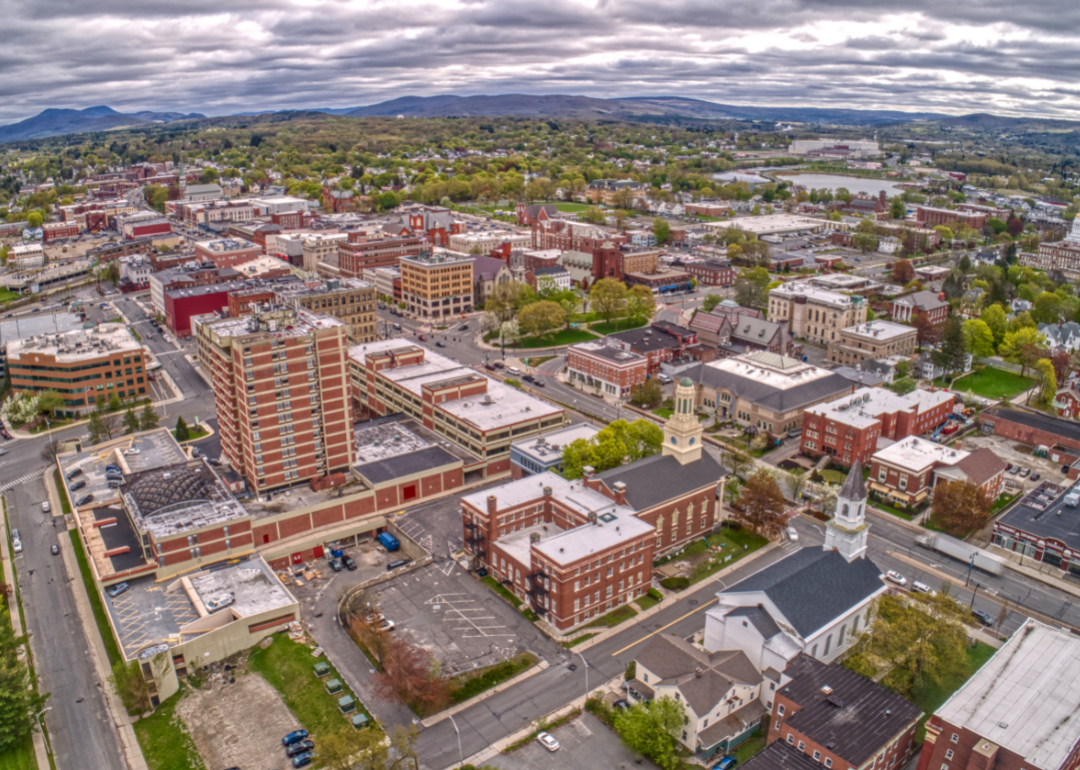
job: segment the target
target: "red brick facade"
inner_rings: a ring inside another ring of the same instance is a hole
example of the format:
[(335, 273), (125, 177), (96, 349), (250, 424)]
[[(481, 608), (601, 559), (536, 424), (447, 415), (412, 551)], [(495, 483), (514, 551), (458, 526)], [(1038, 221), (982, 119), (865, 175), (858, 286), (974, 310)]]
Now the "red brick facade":
[[(992, 754), (988, 756), (984, 753), (975, 750), (980, 741), (986, 741), (979, 734), (946, 722), (937, 715), (932, 715), (926, 724), (926, 736), (916, 770), (995, 770), (1038, 770), (1036, 766), (1026, 763), (1023, 757), (992, 743)], [(1076, 767), (1075, 750), (1071, 766)]]
[(609, 392), (610, 395), (627, 396), (634, 385), (644, 382), (649, 371), (650, 359), (645, 356), (635, 355), (622, 362), (593, 351), (587, 346), (574, 345), (568, 348), (567, 367), (572, 378), (587, 383), (587, 378), (598, 380), (617, 389), (617, 392)]
[(349, 277), (360, 278), (363, 270), (381, 267), (397, 267), (401, 257), (418, 255), (424, 247), (424, 239), (416, 236), (402, 237), (339, 243), (338, 248), (339, 269), (341, 277)]

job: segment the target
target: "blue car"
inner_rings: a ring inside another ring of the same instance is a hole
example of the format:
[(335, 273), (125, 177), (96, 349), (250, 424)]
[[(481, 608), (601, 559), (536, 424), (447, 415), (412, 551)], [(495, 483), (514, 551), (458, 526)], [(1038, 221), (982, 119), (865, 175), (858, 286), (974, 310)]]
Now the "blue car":
[(737, 758), (730, 754), (724, 756), (720, 761), (713, 766), (712, 770), (732, 770), (738, 762)]
[(301, 729), (288, 734), (282, 738), (282, 746), (288, 746), (299, 741), (307, 738), (309, 733), (305, 730)]
[(313, 760), (313, 754), (310, 752), (306, 752), (292, 758), (292, 764), (294, 768), (300, 768), (310, 764)]

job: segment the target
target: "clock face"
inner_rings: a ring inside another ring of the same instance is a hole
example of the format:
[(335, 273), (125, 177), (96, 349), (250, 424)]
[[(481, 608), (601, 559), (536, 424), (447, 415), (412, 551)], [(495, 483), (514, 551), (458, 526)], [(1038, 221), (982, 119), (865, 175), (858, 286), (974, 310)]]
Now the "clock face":
[(695, 442), (697, 440), (693, 437), (692, 436), (689, 440), (689, 444), (692, 446)]
[(673, 437), (675, 436), (671, 437), (671, 442), (673, 445), (677, 444), (677, 437)]

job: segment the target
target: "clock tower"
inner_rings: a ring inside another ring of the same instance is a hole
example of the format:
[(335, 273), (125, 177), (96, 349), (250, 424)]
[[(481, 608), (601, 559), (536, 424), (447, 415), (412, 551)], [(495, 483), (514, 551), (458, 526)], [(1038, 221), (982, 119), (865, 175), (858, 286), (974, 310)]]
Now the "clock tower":
[(695, 413), (694, 403), (695, 399), (695, 389), (691, 379), (683, 378), (679, 382), (675, 390), (674, 400), (675, 406), (674, 412), (665, 425), (664, 432), (663, 455), (673, 455), (681, 466), (701, 459), (703, 429)]

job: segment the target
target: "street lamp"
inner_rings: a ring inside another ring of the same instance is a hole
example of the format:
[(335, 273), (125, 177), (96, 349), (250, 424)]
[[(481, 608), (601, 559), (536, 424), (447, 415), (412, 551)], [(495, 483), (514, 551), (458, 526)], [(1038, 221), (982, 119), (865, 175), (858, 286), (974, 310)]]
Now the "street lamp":
[(45, 742), (47, 750), (49, 755), (51, 755), (51, 748), (48, 741), (43, 729), (41, 719), (41, 715), (50, 710), (52, 710), (52, 707), (46, 707), (35, 715), (39, 725), (39, 729)]
[(464, 764), (464, 760), (460, 734), (457, 724), (452, 715), (448, 715), (448, 716), (452, 723), (456, 734), (459, 751), (459, 764), (462, 765)]
[(973, 604), (976, 597), (977, 591), (981, 584), (976, 583), (974, 587), (971, 601), (969, 605), (969, 610), (973, 608)]
[(578, 656), (581, 660), (584, 667), (585, 673), (585, 691), (586, 699), (588, 699), (590, 690), (589, 691), (588, 678), (588, 669), (589, 667), (587, 661), (579, 651), (574, 651)]

